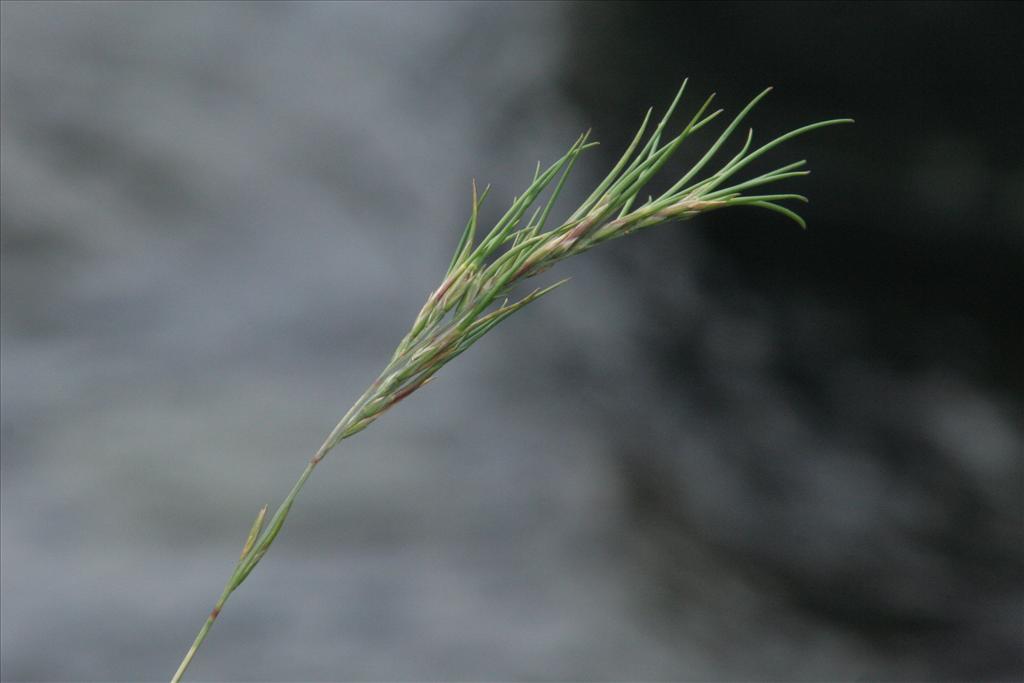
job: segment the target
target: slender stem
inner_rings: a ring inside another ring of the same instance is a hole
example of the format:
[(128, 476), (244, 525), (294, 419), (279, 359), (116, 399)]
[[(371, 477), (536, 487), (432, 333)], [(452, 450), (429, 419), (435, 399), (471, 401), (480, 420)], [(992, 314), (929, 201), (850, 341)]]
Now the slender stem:
[(220, 611), (233, 589), (229, 583), (215, 605), (213, 609), (201, 628), (192, 644), (171, 680), (171, 683), (178, 683), (191, 662), (196, 652), (210, 630)]
[[(275, 538), (290, 510), (295, 499), (317, 465), (337, 443), (331, 444), (330, 437), (309, 462), (287, 496), (278, 508), (262, 533), (246, 547), (223, 591), (172, 678), (170, 683), (179, 683), (197, 651), (207, 636), (220, 612), (230, 595), (244, 580), (267, 551)], [(354, 411), (350, 411), (334, 430), (341, 433), (349, 422)], [(253, 531), (258, 531), (258, 525)]]

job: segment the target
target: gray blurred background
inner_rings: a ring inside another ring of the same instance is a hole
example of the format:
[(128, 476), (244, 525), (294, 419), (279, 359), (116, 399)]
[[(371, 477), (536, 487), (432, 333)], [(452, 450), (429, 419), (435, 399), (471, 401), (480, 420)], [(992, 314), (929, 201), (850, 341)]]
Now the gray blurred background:
[(621, 241), (559, 267), (574, 282), (508, 321), (408, 402), (333, 453), (306, 488), (273, 550), (229, 603), (190, 671), (191, 680), (1019, 680), (1024, 674), (1021, 266), (1024, 261), (1021, 10), (1014, 5), (567, 4), (3, 3), (2, 8), (2, 607), (0, 675), (8, 681), (168, 679), (222, 587), (257, 508), (282, 498), (322, 438), (380, 368), (441, 275), (468, 212), (470, 178), (496, 183), (484, 217), (492, 221), (530, 178), (535, 160), (551, 161), (588, 126), (605, 144), (582, 161), (562, 209), (581, 198), (620, 152), (648, 105), (665, 106), (683, 76), (691, 76), (689, 107), (713, 89), (731, 112), (767, 84), (778, 88), (751, 119), (762, 137), (822, 117), (853, 115), (857, 126), (820, 132), (771, 155), (770, 165), (807, 157), (816, 174), (790, 186), (811, 196), (806, 234), (774, 214), (741, 208)]

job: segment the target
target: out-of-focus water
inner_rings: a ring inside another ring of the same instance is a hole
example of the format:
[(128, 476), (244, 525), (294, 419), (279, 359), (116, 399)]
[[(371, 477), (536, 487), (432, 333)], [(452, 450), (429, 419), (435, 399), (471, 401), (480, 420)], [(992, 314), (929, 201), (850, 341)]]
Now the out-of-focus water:
[[(385, 362), (446, 265), (469, 206), (469, 179), (496, 183), (489, 219), (527, 182), (536, 159), (553, 159), (590, 123), (560, 89), (573, 27), (568, 7), (556, 4), (86, 4), (4, 3), (2, 69), (2, 675), (5, 680), (153, 680), (169, 676), (218, 594), (257, 508), (281, 499), (332, 425)], [(799, 303), (800, 319), (779, 322), (754, 299), (724, 298), (697, 281), (702, 259), (713, 259), (697, 239), (651, 235), (651, 248), (564, 264), (574, 283), (513, 318), (407, 403), (332, 454), (307, 487), (273, 550), (231, 600), (193, 665), (195, 680), (318, 680), (922, 678), (941, 668), (933, 654), (945, 640), (960, 642), (969, 664), (985, 657), (986, 644), (961, 644), (973, 632), (1002, 654), (1015, 632), (1016, 587), (1000, 579), (982, 591), (928, 539), (947, 528), (946, 485), (980, 490), (986, 534), (1013, 547), (1022, 436), (1013, 401), (963, 378), (923, 374), (907, 378), (828, 353), (848, 323), (814, 299)], [(940, 637), (884, 648), (845, 621), (806, 607), (831, 589), (939, 631)], [(811, 354), (827, 392), (847, 407), (830, 422), (790, 394), (776, 360), (793, 349)], [(956, 485), (938, 470), (896, 474), (870, 455), (889, 429), (936, 452), (962, 476)], [(658, 344), (659, 330), (693, 329), (691, 347), (667, 350)], [(601, 169), (598, 155), (567, 192), (578, 199)]]

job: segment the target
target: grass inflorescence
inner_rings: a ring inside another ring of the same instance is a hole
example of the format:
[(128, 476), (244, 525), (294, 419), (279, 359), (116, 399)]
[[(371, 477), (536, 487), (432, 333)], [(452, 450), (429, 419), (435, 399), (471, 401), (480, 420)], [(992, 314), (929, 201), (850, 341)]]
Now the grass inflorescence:
[(479, 235), (479, 210), (490, 189), (479, 192), (473, 182), (470, 215), (441, 284), (429, 294), (407, 335), (401, 340), (387, 365), (331, 431), (269, 522), (265, 505), (257, 515), (229, 581), (171, 681), (179, 681), (229, 596), (255, 568), (276, 538), (297, 496), (313, 470), (338, 443), (362, 430), (403, 399), (428, 383), (444, 365), (465, 351), (507, 317), (563, 284), (566, 280), (516, 296), (516, 285), (551, 268), (555, 263), (638, 230), (732, 206), (758, 206), (781, 214), (806, 228), (803, 218), (780, 202), (807, 202), (803, 195), (786, 193), (757, 194), (763, 186), (808, 174), (803, 159), (741, 181), (736, 175), (752, 162), (792, 138), (815, 129), (853, 121), (849, 119), (826, 120), (800, 127), (753, 149), (753, 130), (749, 129), (739, 150), (713, 173), (706, 170), (749, 113), (772, 89), (762, 91), (741, 110), (708, 148), (703, 156), (664, 192), (638, 203), (642, 191), (686, 139), (716, 119), (723, 110), (708, 111), (714, 95), (708, 97), (680, 131), (664, 141), (668, 126), (687, 86), (685, 80), (666, 112), (646, 138), (653, 110), (649, 110), (631, 143), (616, 164), (581, 205), (560, 223), (547, 227), (556, 202), (580, 154), (597, 143), (589, 141), (589, 132), (579, 137), (562, 157), (543, 170), (539, 163), (529, 186), (485, 235)]

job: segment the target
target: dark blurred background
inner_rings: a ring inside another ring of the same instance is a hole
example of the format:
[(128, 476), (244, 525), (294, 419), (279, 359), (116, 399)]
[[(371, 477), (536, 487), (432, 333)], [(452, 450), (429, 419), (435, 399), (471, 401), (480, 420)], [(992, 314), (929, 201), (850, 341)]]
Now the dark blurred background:
[[(777, 89), (748, 119), (760, 139), (821, 117), (854, 116), (857, 125), (819, 131), (770, 154), (764, 169), (806, 157), (815, 174), (787, 186), (810, 196), (805, 233), (774, 213), (736, 208), (610, 244), (562, 267), (575, 281), (507, 322), (418, 395), (334, 453), (307, 487), (274, 549), (229, 603), (190, 671), (193, 680), (1020, 680), (1024, 675), (1024, 535), (1022, 267), (1024, 263), (1023, 12), (1015, 3), (638, 4), (14, 3), (2, 4), (2, 490), (2, 679), (14, 681), (167, 679), (220, 590), (257, 508), (284, 496), (312, 451), (384, 362), (442, 272), (467, 214), (470, 178), (496, 184), (485, 218), (494, 220), (541, 160), (550, 161), (589, 126), (603, 145), (582, 162), (562, 209), (584, 196), (625, 145), (648, 105), (665, 106), (684, 75), (691, 78), (683, 119), (709, 91), (732, 113), (767, 84)], [(712, 138), (708, 131), (666, 172), (665, 183)]]

